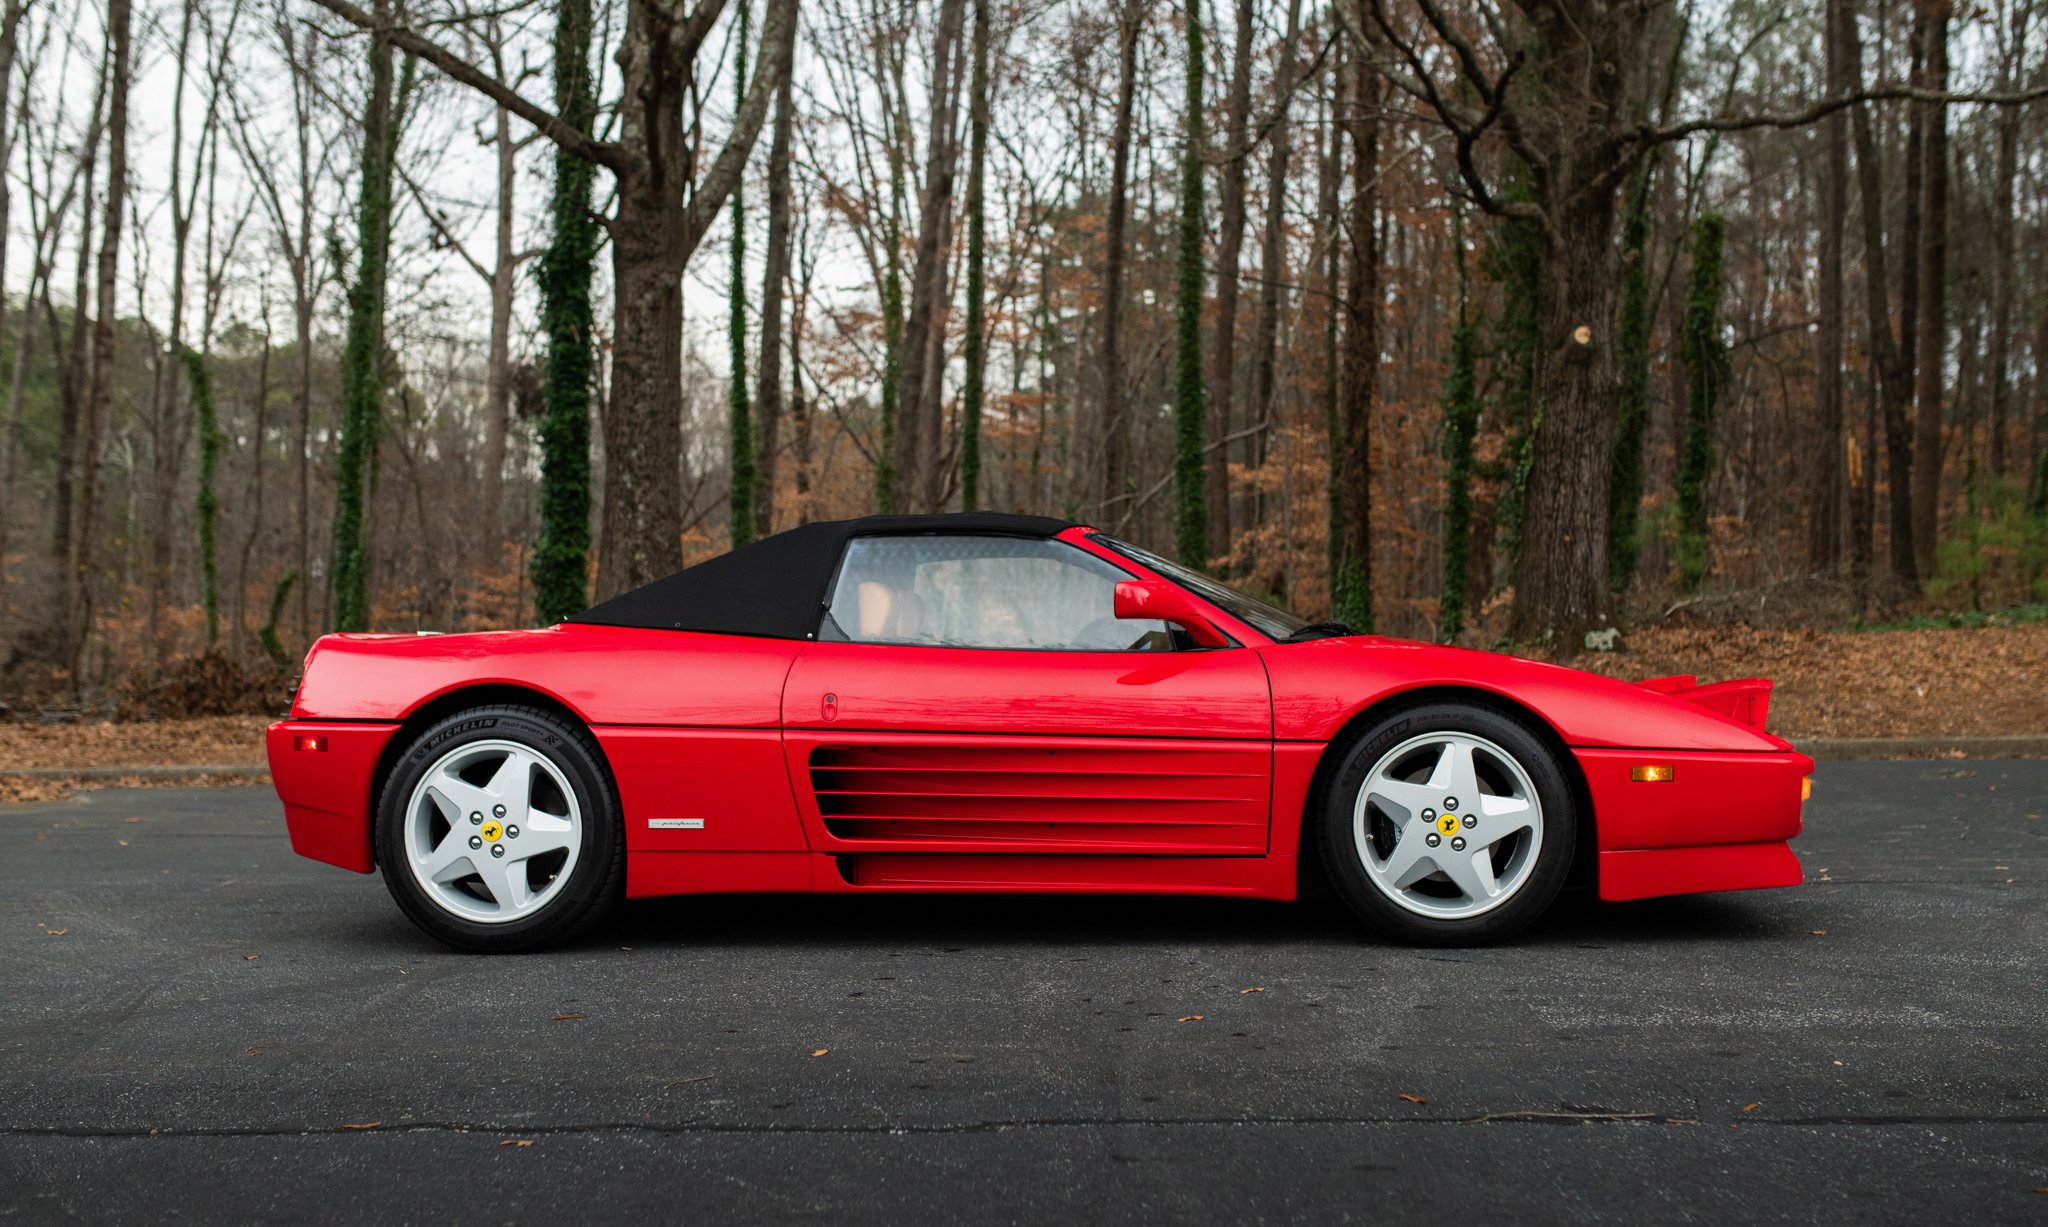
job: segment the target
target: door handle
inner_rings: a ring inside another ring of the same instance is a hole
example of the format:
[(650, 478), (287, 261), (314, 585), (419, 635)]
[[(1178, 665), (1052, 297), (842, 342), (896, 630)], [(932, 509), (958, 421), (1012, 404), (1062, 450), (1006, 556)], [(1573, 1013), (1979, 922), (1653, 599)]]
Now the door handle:
[(837, 693), (826, 692), (822, 698), (820, 708), (821, 719), (827, 722), (835, 722), (839, 714)]

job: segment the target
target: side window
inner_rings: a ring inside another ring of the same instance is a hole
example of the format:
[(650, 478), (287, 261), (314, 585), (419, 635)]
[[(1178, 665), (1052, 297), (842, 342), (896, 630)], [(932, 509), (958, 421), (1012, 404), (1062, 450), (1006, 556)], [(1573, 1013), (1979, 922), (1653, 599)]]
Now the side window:
[(1035, 650), (1100, 651), (1164, 651), (1174, 647), (1172, 630), (1160, 621), (1119, 621), (1113, 615), (1115, 583), (1130, 577), (1105, 561), (1061, 541), (1027, 538), (922, 535), (854, 538), (849, 544), (837, 578), (822, 638), (859, 642)]

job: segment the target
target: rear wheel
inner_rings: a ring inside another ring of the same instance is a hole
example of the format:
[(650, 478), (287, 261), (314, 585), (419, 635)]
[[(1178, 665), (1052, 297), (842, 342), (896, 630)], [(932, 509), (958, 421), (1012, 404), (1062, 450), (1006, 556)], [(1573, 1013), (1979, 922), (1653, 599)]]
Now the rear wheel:
[(1319, 815), (1322, 856), (1336, 890), (1357, 915), (1386, 935), (1420, 944), (1455, 945), (1496, 941), (1521, 929), (1547, 909), (1564, 882), (1574, 848), (1577, 814), (1562, 767), (1544, 741), (1518, 718), (1478, 703), (1437, 702), (1388, 713), (1347, 747)]
[(379, 856), (387, 886), (402, 910), (425, 931), (454, 947), (477, 951), (514, 951), (560, 940), (592, 924), (621, 892), (623, 853), (616, 789), (588, 732), (540, 709), (494, 705), (455, 714), (424, 730), (407, 746), (381, 792), (378, 817)]

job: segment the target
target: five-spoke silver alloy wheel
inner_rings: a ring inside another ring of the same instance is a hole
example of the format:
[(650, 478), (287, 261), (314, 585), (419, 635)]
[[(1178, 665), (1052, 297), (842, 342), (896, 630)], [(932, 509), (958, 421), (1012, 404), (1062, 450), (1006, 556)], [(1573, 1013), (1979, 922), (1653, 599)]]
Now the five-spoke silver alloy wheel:
[(1528, 771), (1508, 752), (1487, 739), (1463, 732), (1437, 731), (1410, 738), (1387, 751), (1372, 767), (1356, 797), (1351, 827), (1358, 856), (1372, 884), (1404, 910), (1430, 919), (1453, 920), (1477, 916), (1501, 906), (1531, 879), (1542, 844), (1542, 804)]
[(568, 779), (553, 762), (526, 746), (510, 740), (482, 740), (458, 746), (432, 764), (411, 793), (404, 819), (403, 844), (410, 872), (428, 899), (457, 918), (488, 924), (511, 922), (537, 913), (563, 889), (575, 867), (583, 840), (582, 816)]

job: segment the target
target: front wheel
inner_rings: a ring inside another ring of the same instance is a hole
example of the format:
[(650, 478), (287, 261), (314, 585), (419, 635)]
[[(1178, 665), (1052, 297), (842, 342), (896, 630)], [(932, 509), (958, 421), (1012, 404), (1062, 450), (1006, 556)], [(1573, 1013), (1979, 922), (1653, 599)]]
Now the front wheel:
[(621, 892), (623, 854), (616, 791), (597, 746), (586, 731), (548, 712), (527, 707), (491, 706), (458, 713), (422, 731), (405, 749), (382, 789), (378, 815), (379, 858), (387, 885), (402, 911), (425, 931), (454, 947), (477, 951), (513, 951), (562, 940), (592, 923)]
[(1478, 944), (1503, 938), (1528, 925), (1550, 905), (1564, 882), (1574, 850), (1577, 818), (1572, 793), (1554, 753), (1522, 721), (1489, 706), (1453, 701), (1414, 706), (1387, 714), (1347, 746), (1318, 815), (1323, 860), (1336, 889), (1353, 911), (1375, 929), (1399, 940), (1432, 945)]

